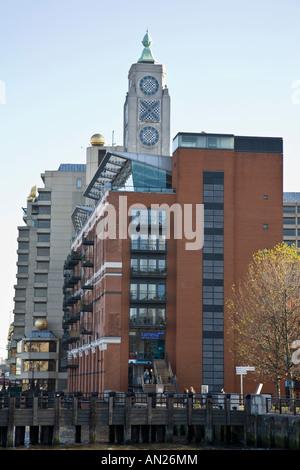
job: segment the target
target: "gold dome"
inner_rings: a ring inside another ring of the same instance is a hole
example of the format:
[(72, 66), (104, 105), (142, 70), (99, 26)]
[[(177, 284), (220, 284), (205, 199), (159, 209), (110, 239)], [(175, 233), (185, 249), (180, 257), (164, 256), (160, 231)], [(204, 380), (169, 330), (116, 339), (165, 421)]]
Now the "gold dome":
[(91, 138), (91, 140), (90, 141), (92, 146), (103, 146), (105, 142), (104, 139), (104, 137), (100, 134), (94, 134)]
[(48, 323), (46, 319), (47, 318), (38, 318), (35, 322), (35, 327), (39, 330), (44, 330), (48, 328)]

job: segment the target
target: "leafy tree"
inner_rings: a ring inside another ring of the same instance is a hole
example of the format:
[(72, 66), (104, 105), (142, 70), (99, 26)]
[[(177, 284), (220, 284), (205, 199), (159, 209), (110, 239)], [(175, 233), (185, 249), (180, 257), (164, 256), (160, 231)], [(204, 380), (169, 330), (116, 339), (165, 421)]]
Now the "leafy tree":
[(245, 277), (239, 284), (233, 286), (231, 295), (226, 302), (229, 313), (229, 329), (233, 333), (234, 343), (233, 352), (246, 365), (255, 366), (256, 372), (269, 378), (275, 384), (277, 396), (280, 396), (280, 382), (284, 379), (289, 381), (290, 391), (290, 397), (293, 398), (293, 379), (300, 375), (300, 367), (294, 359), (293, 346), (300, 338), (300, 254), (296, 247), (281, 243), (270, 249), (261, 250), (255, 254)]

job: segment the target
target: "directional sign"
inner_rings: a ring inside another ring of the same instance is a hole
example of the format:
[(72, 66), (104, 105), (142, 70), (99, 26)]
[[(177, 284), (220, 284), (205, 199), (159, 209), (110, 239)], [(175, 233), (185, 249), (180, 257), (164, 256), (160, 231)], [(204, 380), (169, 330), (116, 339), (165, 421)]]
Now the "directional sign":
[(239, 366), (240, 367), (236, 367), (236, 374), (239, 375), (246, 375), (248, 371), (255, 371), (255, 367)]

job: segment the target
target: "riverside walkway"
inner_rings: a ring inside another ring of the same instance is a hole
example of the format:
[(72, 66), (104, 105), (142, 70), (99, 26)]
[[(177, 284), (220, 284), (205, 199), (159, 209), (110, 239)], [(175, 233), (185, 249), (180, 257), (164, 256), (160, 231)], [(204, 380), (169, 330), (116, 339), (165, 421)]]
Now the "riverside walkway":
[(289, 416), (275, 413), (264, 397), (247, 395), (244, 406), (240, 404), (239, 395), (201, 395), (185, 394), (120, 393), (112, 392), (105, 394), (92, 393), (88, 396), (77, 393), (71, 395), (28, 393), (0, 393), (0, 445), (4, 447), (24, 446), (25, 428), (29, 426), (30, 444), (60, 444), (60, 428), (74, 428), (74, 442), (81, 442), (81, 429), (88, 426), (90, 443), (96, 443), (98, 432), (106, 432), (108, 443), (171, 442), (177, 433), (185, 434), (188, 441), (204, 441), (211, 445), (216, 439), (230, 444), (239, 442), (251, 445), (261, 445), (269, 447), (281, 447), (300, 448), (299, 435), (300, 417), (295, 406), (291, 414), (292, 422)]

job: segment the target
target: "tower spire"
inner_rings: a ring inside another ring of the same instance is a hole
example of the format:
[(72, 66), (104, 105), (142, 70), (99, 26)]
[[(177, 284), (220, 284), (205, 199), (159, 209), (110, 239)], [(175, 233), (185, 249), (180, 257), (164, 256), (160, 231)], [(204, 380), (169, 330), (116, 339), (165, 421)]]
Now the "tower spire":
[(140, 58), (138, 61), (139, 62), (154, 63), (156, 62), (155, 58), (154, 58), (150, 47), (152, 43), (152, 39), (148, 31), (148, 27), (145, 35), (142, 41), (142, 43), (144, 47), (144, 49)]

